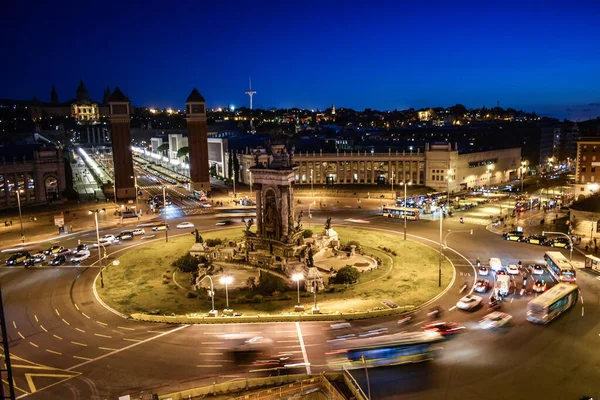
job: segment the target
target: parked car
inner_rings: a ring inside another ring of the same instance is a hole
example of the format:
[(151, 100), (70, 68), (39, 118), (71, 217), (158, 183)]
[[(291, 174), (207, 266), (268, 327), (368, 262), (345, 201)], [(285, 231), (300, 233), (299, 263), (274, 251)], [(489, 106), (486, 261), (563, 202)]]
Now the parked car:
[(111, 234), (106, 234), (108, 235), (104, 235), (100, 240), (101, 244), (103, 241), (106, 242), (111, 243), (115, 241), (115, 236)]
[(226, 220), (224, 221), (220, 221), (215, 224), (217, 226), (221, 226), (232, 225), (234, 222), (230, 220)]
[(439, 334), (443, 336), (453, 335), (462, 332), (467, 328), (457, 323), (451, 322), (438, 322), (436, 323), (428, 324), (423, 326), (421, 330), (428, 332), (434, 332)]
[(119, 240), (132, 240), (134, 236), (132, 231), (124, 231), (117, 235), (117, 236)]
[(533, 290), (538, 293), (541, 293), (546, 291), (547, 287), (547, 285), (544, 280), (536, 280), (533, 286)]
[(546, 236), (537, 234), (539, 235), (532, 235), (526, 238), (525, 241), (530, 244), (543, 245), (547, 244), (547, 240)]
[(508, 314), (499, 311), (495, 311), (485, 316), (481, 321), (480, 319), (479, 323), (480, 327), (487, 330), (496, 329), (505, 326), (512, 320), (512, 316)]
[(179, 229), (190, 228), (194, 227), (194, 224), (190, 222), (183, 222), (176, 225), (178, 226), (175, 226)]
[(72, 253), (75, 254), (81, 251), (88, 250), (88, 246), (85, 244), (79, 244), (76, 249), (73, 250)]
[(212, 205), (209, 203), (202, 203), (199, 205), (203, 208), (212, 208)]
[(56, 245), (55, 245), (44, 251), (44, 254), (49, 255), (53, 255), (65, 253), (65, 252), (69, 252), (69, 249), (66, 248), (62, 246)]
[(570, 242), (567, 238), (561, 237), (553, 239), (550, 243), (550, 246), (553, 247), (564, 248), (569, 249), (570, 247)]
[(485, 276), (489, 275), (489, 268), (488, 268), (484, 266), (480, 266), (478, 270), (479, 275)]
[(536, 265), (538, 264), (534, 265), (533, 264), (532, 270), (531, 268), (532, 274), (539, 275), (543, 274), (544, 272), (543, 266), (541, 265)]
[(511, 264), (507, 266), (507, 273), (511, 275), (516, 275), (519, 273), (519, 269), (517, 265)]
[(161, 224), (160, 225), (154, 226), (152, 228), (153, 231), (163, 231), (169, 229), (169, 225)]
[(48, 263), (53, 266), (58, 266), (63, 264), (67, 262), (66, 256), (64, 255), (57, 255)]
[(481, 304), (482, 298), (478, 296), (474, 295), (466, 295), (457, 302), (456, 307), (462, 310), (469, 311), (471, 311), (475, 309)]
[(509, 241), (515, 241), (520, 242), (524, 240), (523, 236), (524, 236), (523, 232), (517, 231), (512, 231), (505, 234), (505, 239)]
[(135, 228), (137, 229), (133, 229), (132, 232), (134, 236), (143, 235), (145, 235), (145, 230), (142, 228)]
[(29, 252), (20, 252), (12, 255), (6, 260), (6, 264), (9, 265), (17, 265), (24, 262), (26, 260), (30, 258), (31, 256)]
[(85, 250), (76, 254), (71, 258), (71, 262), (75, 263), (79, 263), (89, 258), (90, 256), (90, 252), (89, 250)]
[(490, 284), (489, 286), (489, 281), (482, 279), (478, 279), (474, 287), (474, 291), (480, 293), (484, 293), (488, 291)]

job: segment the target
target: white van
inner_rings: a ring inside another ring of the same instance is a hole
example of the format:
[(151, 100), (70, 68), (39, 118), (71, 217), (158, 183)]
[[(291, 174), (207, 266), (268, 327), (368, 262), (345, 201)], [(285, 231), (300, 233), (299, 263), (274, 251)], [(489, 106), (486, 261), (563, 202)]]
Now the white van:
[(490, 258), (489, 261), (489, 266), (493, 271), (497, 271), (502, 269), (502, 264), (500, 259), (498, 258)]
[(510, 277), (507, 275), (499, 275), (496, 277), (495, 292), (497, 296), (499, 295), (506, 296), (509, 294), (509, 290), (511, 285)]

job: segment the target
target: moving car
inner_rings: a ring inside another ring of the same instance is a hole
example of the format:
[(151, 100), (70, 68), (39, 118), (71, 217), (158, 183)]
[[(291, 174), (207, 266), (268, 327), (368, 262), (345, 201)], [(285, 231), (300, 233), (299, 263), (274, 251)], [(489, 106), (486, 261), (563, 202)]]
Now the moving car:
[(513, 264), (509, 264), (507, 268), (507, 273), (511, 275), (517, 275), (519, 272), (518, 266)]
[(526, 238), (525, 241), (530, 244), (543, 245), (547, 244), (547, 240), (546, 236), (537, 234), (539, 235), (532, 235)]
[(115, 236), (111, 234), (107, 234), (102, 237), (100, 241), (101, 243), (104, 242), (112, 243), (116, 240)]
[(547, 290), (547, 285), (544, 280), (536, 280), (533, 286), (533, 290), (538, 293), (541, 293)]
[(71, 258), (71, 262), (78, 263), (79, 263), (89, 258), (90, 256), (90, 252), (89, 250), (85, 250), (76, 254)]
[(550, 242), (550, 246), (553, 247), (564, 248), (569, 249), (570, 247), (570, 242), (567, 238), (559, 237), (560, 238), (556, 238), (551, 241)]
[(153, 226), (152, 229), (154, 231), (163, 231), (169, 229), (169, 226), (164, 224), (159, 224), (161, 225)]
[(489, 281), (483, 279), (479, 279), (475, 284), (474, 289), (475, 292), (482, 293), (487, 292), (487, 291), (489, 288)]
[(496, 329), (504, 326), (508, 324), (512, 320), (512, 316), (502, 312), (496, 311), (487, 315), (481, 320), (479, 322), (480, 327), (487, 330)]
[(481, 304), (482, 298), (478, 296), (474, 295), (466, 295), (457, 302), (456, 307), (460, 309), (465, 311), (469, 311), (473, 310), (479, 306)]
[(489, 266), (493, 272), (494, 271), (501, 270), (502, 268), (502, 263), (500, 259), (498, 258), (490, 258), (488, 264), (489, 262)]
[(511, 231), (504, 234), (505, 239), (509, 241), (515, 241), (519, 242), (523, 241), (523, 236), (524, 236), (523, 232), (519, 231)]
[(6, 260), (6, 264), (9, 265), (17, 265), (23, 262), (32, 256), (27, 252), (20, 252), (12, 255)]
[(539, 275), (543, 274), (544, 272), (543, 266), (541, 265), (533, 265), (532, 270), (532, 274)]
[(500, 275), (507, 275), (507, 272), (503, 269), (501, 269), (495, 272), (497, 273), (495, 274)]
[(117, 236), (119, 239), (120, 240), (132, 240), (134, 236), (132, 231), (124, 231), (117, 235)]
[(52, 259), (49, 263), (50, 265), (55, 266), (61, 265), (67, 262), (66, 256), (64, 255), (58, 255)]
[(428, 332), (434, 332), (439, 334), (443, 336), (451, 335), (459, 333), (466, 329), (465, 327), (457, 323), (451, 322), (440, 322), (436, 323), (428, 324), (422, 327), (422, 330)]
[(212, 208), (212, 205), (209, 203), (202, 203), (199, 205), (203, 208)]
[(190, 222), (181, 222), (183, 223), (179, 223), (176, 227), (179, 229), (187, 228), (191, 228), (194, 227), (194, 224)]
[(479, 272), (478, 270), (479, 275), (487, 276), (489, 273), (489, 269), (487, 267), (483, 266), (479, 267)]
[(63, 246), (55, 245), (44, 251), (44, 254), (49, 255), (54, 255), (59, 254), (70, 251)]
[(75, 254), (81, 251), (88, 250), (88, 246), (85, 244), (79, 244), (76, 249), (73, 250), (72, 253)]
[(41, 253), (36, 253), (32, 255), (23, 262), (25, 266), (30, 266), (35, 264), (40, 263), (46, 260), (46, 255), (40, 252)]
[(221, 226), (232, 225), (233, 223), (234, 222), (230, 220), (226, 220), (224, 221), (220, 221), (215, 224), (217, 226)]
[(142, 228), (136, 228), (131, 231), (134, 236), (143, 235), (145, 235), (145, 230)]

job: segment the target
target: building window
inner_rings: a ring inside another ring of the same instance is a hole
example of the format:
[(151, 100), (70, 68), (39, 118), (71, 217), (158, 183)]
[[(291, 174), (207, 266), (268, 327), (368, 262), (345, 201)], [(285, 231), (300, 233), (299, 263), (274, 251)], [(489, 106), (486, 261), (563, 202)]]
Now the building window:
[(583, 145), (582, 151), (585, 152), (587, 152), (587, 145)]
[(592, 175), (590, 181), (590, 182), (594, 182), (595, 180), (595, 176)]
[(582, 166), (581, 168), (581, 172), (586, 172), (586, 166)]
[(582, 161), (586, 161), (587, 157), (586, 156), (582, 156)]
[(597, 169), (595, 167), (591, 167), (591, 172), (593, 173), (597, 172), (595, 170)]
[(592, 151), (595, 152), (597, 151), (597, 147), (595, 144), (592, 148)]
[(592, 156), (592, 161), (596, 161), (596, 156), (594, 156), (596, 155)]

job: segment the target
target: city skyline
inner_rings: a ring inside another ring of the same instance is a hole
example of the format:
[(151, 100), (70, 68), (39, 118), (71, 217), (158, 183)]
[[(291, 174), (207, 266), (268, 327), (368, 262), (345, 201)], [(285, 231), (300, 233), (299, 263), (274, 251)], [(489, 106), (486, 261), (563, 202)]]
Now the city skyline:
[[(255, 7), (234, 2), (227, 9), (213, 4), (202, 8), (184, 5), (185, 13), (149, 6), (142, 9), (124, 5), (116, 16), (111, 10), (93, 10), (95, 18), (88, 18), (92, 6), (54, 7), (42, 5), (27, 13), (15, 4), (6, 15), (5, 33), (23, 40), (9, 42), (8, 51), (13, 61), (4, 67), (0, 97), (7, 98), (48, 100), (52, 85), (56, 86), (61, 102), (72, 98), (79, 80), (84, 79), (92, 98), (100, 100), (104, 88), (119, 86), (137, 107), (182, 108), (191, 87), (197, 87), (207, 100), (207, 107), (248, 106), (248, 78), (252, 76), (255, 108), (284, 108), (323, 109), (332, 105), (360, 110), (367, 108), (385, 110), (449, 106), (459, 103), (469, 108), (492, 107), (514, 108), (559, 118), (584, 119), (600, 115), (600, 84), (593, 73), (600, 69), (600, 61), (589, 52), (599, 37), (593, 26), (600, 7), (593, 2), (571, 3), (568, 8), (558, 2), (546, 2), (543, 7), (524, 6), (515, 2), (503, 3), (502, 10), (483, 10), (471, 1), (449, 8), (441, 3), (433, 3), (426, 9), (411, 5), (387, 5), (366, 9), (350, 2), (344, 7), (331, 3), (316, 10), (299, 4), (283, 6), (267, 2)], [(48, 43), (37, 40), (47, 31), (54, 32), (54, 40)], [(79, 30), (84, 19), (91, 29)]]

